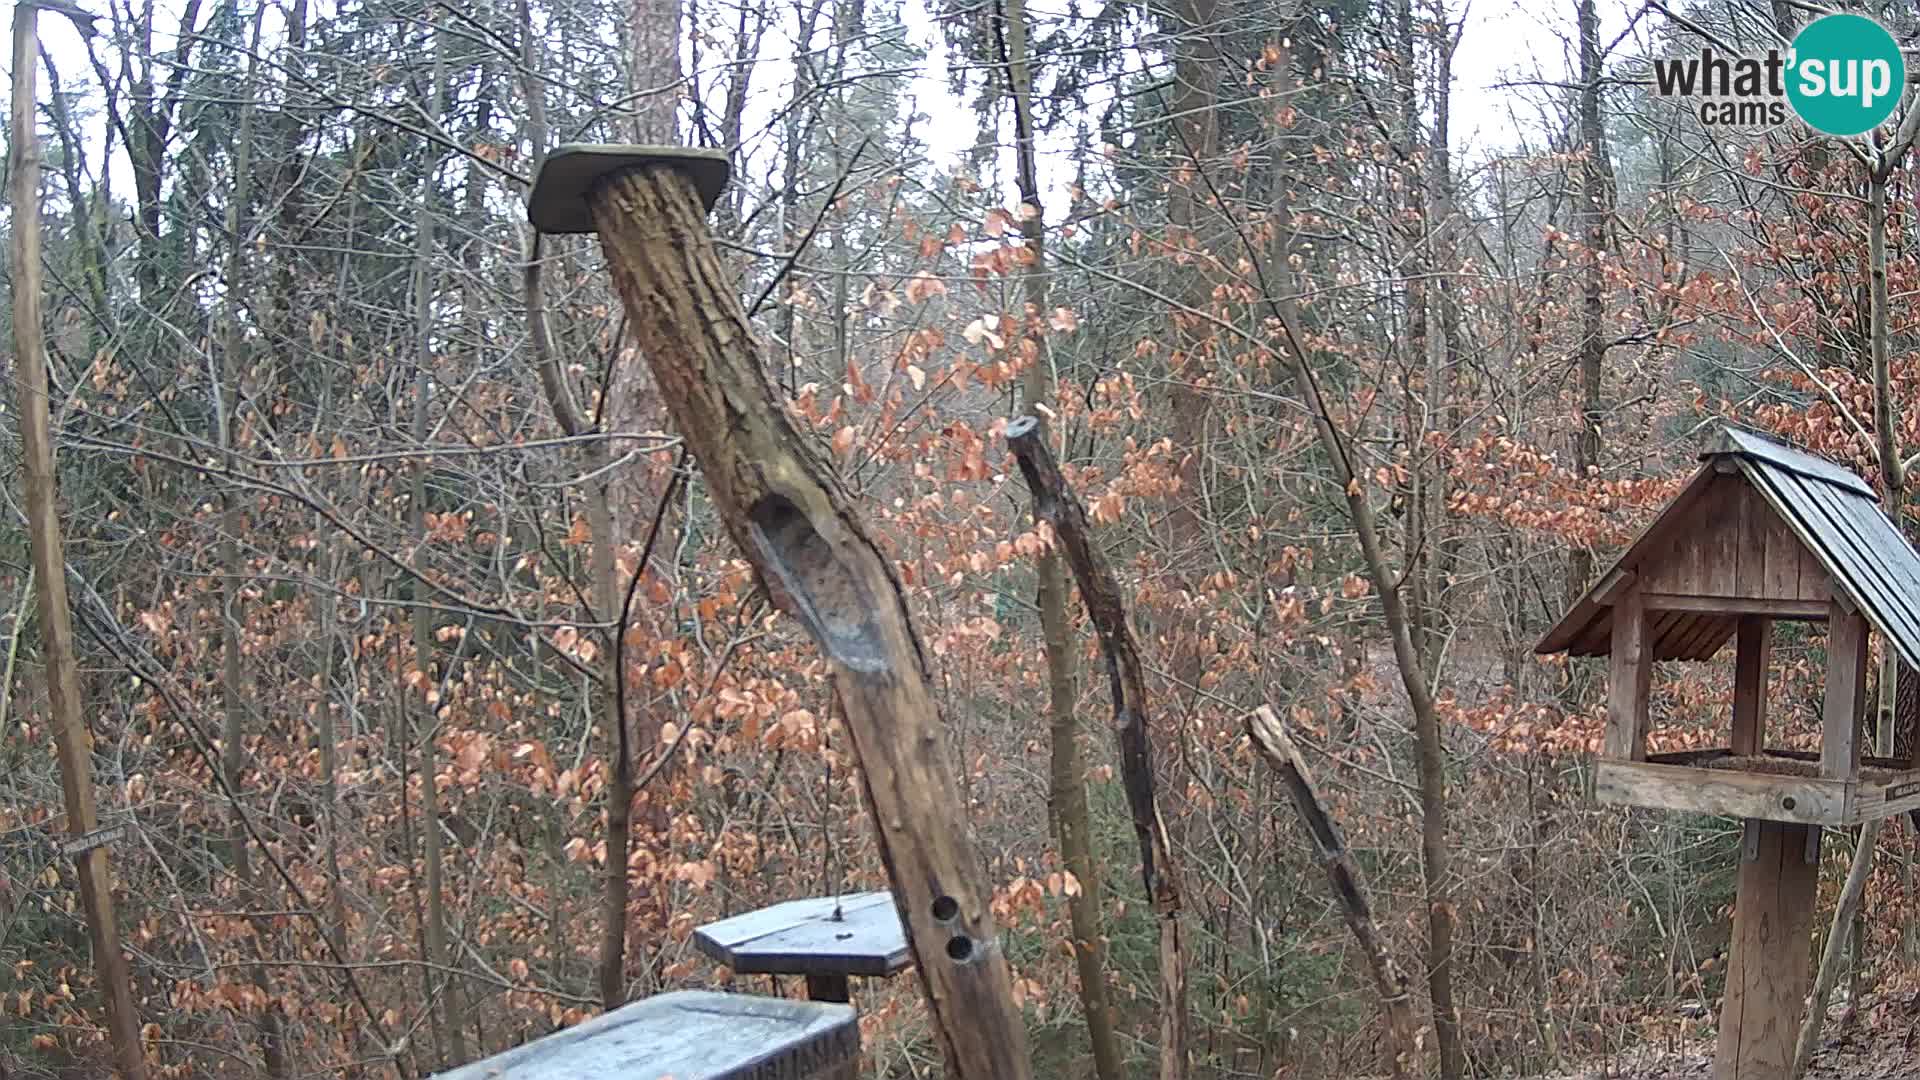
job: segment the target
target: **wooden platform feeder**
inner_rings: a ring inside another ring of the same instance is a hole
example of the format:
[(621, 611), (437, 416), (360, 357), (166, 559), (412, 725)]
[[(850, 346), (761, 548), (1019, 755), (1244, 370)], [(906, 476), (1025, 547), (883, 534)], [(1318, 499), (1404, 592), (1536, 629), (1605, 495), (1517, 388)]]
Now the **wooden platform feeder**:
[[(1804, 1002), (1821, 830), (1883, 818), (1920, 806), (1920, 769), (1861, 755), (1869, 633), (1875, 631), (1911, 665), (1920, 665), (1920, 559), (1883, 513), (1870, 486), (1850, 471), (1749, 432), (1727, 429), (1685, 489), (1539, 643), (1537, 653), (1609, 658), (1609, 715), (1594, 784), (1601, 802), (1737, 817), (1746, 823), (1715, 1080), (1768, 1080), (1787, 1077)], [(1649, 688), (1654, 661), (1711, 659), (1734, 640), (1735, 679), (1726, 746), (1702, 751), (1649, 755)], [(1781, 619), (1826, 623), (1828, 656), (1819, 752), (1771, 748), (1765, 714), (1772, 625)]]
[(653, 996), (487, 1059), (441, 1074), (439, 1080), (577, 1080), (586, 1076), (615, 1080), (853, 1080), (860, 1056), (857, 1017), (851, 1006), (699, 991), (686, 991)]
[(696, 928), (694, 942), (703, 954), (728, 965), (735, 974), (804, 975), (810, 1000), (838, 1002), (850, 1001), (850, 976), (888, 978), (912, 965), (912, 957), (897, 909), (889, 892), (881, 891), (789, 901)]

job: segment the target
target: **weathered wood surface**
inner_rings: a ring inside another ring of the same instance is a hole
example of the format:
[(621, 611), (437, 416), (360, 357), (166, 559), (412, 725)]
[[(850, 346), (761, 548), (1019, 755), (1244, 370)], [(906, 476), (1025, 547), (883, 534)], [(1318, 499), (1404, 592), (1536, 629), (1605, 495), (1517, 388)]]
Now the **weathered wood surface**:
[(1866, 682), (1868, 658), (1867, 622), (1859, 613), (1846, 613), (1836, 602), (1830, 612), (1828, 622), (1827, 663), (1822, 717), (1821, 766), (1822, 776), (1834, 779), (1857, 779), (1860, 765), (1860, 745), (1864, 732)]
[(1689, 513), (1686, 527), (1676, 532), (1666, 551), (1644, 550), (1636, 566), (1643, 592), (1710, 599), (1746, 599), (1784, 604), (1805, 603), (1822, 616), (1829, 591), (1829, 575), (1816, 555), (1803, 544), (1753, 484), (1739, 473), (1718, 473)]
[(1652, 658), (1648, 640), (1648, 620), (1638, 589), (1630, 589), (1614, 606), (1613, 641), (1610, 653), (1608, 715), (1604, 746), (1604, 757), (1618, 761), (1639, 760), (1645, 757), (1646, 742), (1650, 729), (1649, 699)]
[(932, 1029), (954, 1080), (1023, 1080), (1031, 1074), (1026, 1035), (989, 905), (990, 893), (961, 800), (954, 761), (927, 677), (924, 656), (890, 561), (872, 540), (850, 502), (768, 386), (760, 346), (715, 246), (696, 183), (669, 163), (635, 164), (592, 185), (589, 201), (612, 277), (655, 383), (699, 465), (718, 515), (778, 606), (806, 627), (829, 660), (862, 770), (863, 795), (876, 823), (877, 842), (926, 995)]
[(1809, 955), (1818, 876), (1817, 856), (1808, 860), (1810, 826), (1758, 821), (1758, 857), (1741, 860), (1725, 994), (1721, 1014), (1713, 1080), (1788, 1080), (1808, 984)]
[(1094, 544), (1084, 508), (1059, 471), (1038, 417), (1024, 416), (1008, 422), (1004, 434), (1035, 500), (1035, 515), (1052, 526), (1098, 636), (1106, 662), (1123, 780), (1141, 854), (1143, 880), (1159, 925), (1162, 1024), (1160, 1054), (1162, 1080), (1185, 1077), (1187, 1066), (1187, 1016), (1181, 917), (1180, 872), (1157, 803), (1143, 669), (1118, 580)]
[(1678, 611), (1734, 617), (1757, 615), (1824, 623), (1828, 614), (1830, 601), (1825, 598), (1814, 600), (1793, 599), (1789, 600), (1727, 596), (1709, 596), (1642, 592), (1642, 602), (1649, 611), (1659, 612)]
[(1325, 871), (1335, 902), (1367, 961), (1380, 999), (1383, 1021), (1387, 1030), (1387, 1051), (1393, 1076), (1405, 1076), (1418, 1070), (1420, 1025), (1413, 1010), (1410, 980), (1392, 956), (1374, 920), (1363, 874), (1351, 855), (1342, 832), (1321, 799), (1308, 768), (1278, 715), (1269, 706), (1261, 706), (1245, 717), (1245, 727), (1256, 749), (1284, 783)]
[(852, 1080), (859, 1059), (859, 1032), (856, 1011), (846, 1005), (685, 990), (644, 999), (498, 1055), (440, 1074), (439, 1080), (803, 1080)]
[(693, 940), (701, 952), (728, 965), (737, 974), (888, 977), (912, 964), (912, 957), (892, 894), (885, 889), (842, 896), (793, 900), (697, 927)]
[(1603, 760), (1596, 765), (1595, 797), (1603, 803), (1649, 807), (1734, 817), (1835, 826), (1849, 823), (1851, 785), (1847, 781), (1770, 775), (1706, 769), (1691, 765)]
[(1767, 707), (1772, 636), (1772, 621), (1764, 617), (1746, 616), (1738, 621), (1731, 749), (1734, 754), (1751, 755), (1765, 750), (1767, 730)]

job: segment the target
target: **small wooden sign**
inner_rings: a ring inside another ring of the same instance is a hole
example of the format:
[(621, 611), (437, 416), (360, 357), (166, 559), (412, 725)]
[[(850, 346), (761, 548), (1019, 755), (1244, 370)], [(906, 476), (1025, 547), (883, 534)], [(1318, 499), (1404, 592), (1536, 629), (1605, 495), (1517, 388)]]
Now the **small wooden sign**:
[(128, 830), (128, 824), (123, 822), (116, 824), (97, 828), (79, 836), (69, 839), (62, 844), (62, 852), (70, 858), (76, 858), (124, 837)]
[(1886, 802), (1892, 802), (1920, 793), (1920, 781), (1914, 781), (1890, 785), (1885, 789), (1884, 797)]

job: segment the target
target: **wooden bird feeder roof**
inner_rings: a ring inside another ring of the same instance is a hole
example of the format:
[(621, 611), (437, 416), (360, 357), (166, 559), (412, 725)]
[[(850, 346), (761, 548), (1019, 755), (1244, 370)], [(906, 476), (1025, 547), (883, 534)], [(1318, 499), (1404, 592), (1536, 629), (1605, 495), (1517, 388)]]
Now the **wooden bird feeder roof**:
[(1729, 427), (1701, 457), (1704, 463), (1684, 490), (1536, 646), (1536, 653), (1607, 657), (1611, 652), (1614, 598), (1631, 585), (1649, 594), (1650, 641), (1653, 660), (1705, 660), (1715, 655), (1735, 632), (1741, 614), (1824, 621), (1830, 598), (1855, 607), (1908, 664), (1920, 669), (1920, 557), (1883, 513), (1873, 490), (1861, 477), (1832, 463), (1753, 433)]
[(695, 932), (695, 945), (705, 954), (728, 965), (738, 974), (890, 977), (912, 964), (912, 957), (891, 892), (880, 890), (836, 897), (822, 897), (789, 901), (699, 927)]
[(581, 1077), (604, 1077), (625, 1080), (754, 1080), (765, 1077), (823, 1080), (851, 1075), (859, 1057), (858, 1018), (851, 1006), (701, 991), (683, 991), (650, 997), (486, 1059), (439, 1075), (438, 1080), (574, 1080)]

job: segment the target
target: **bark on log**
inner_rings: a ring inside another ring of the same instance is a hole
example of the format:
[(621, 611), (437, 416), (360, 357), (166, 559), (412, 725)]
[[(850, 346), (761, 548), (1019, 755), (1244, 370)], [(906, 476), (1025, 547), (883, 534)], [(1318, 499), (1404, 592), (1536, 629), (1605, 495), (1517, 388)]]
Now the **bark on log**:
[(1413, 1009), (1409, 978), (1393, 959), (1374, 920), (1363, 874), (1352, 858), (1341, 831), (1323, 804), (1301, 754), (1272, 708), (1263, 705), (1245, 717), (1245, 727), (1256, 749), (1286, 785), (1302, 823), (1310, 835), (1336, 901), (1369, 966), (1379, 997), (1393, 1075), (1402, 1078), (1417, 1069), (1420, 1026)]
[(863, 770), (864, 792), (949, 1075), (957, 1080), (1026, 1080), (1031, 1074), (1026, 1035), (990, 909), (987, 889), (919, 644), (892, 568), (827, 470), (793, 426), (765, 378), (760, 349), (732, 282), (723, 271), (695, 182), (669, 165), (642, 165), (600, 181), (588, 199), (612, 275), (659, 390), (701, 468), (720, 518), (779, 606), (806, 627), (829, 658)]
[(1114, 704), (1114, 724), (1120, 752), (1122, 778), (1141, 852), (1143, 880), (1158, 921), (1161, 986), (1160, 1075), (1163, 1080), (1176, 1080), (1187, 1075), (1187, 1019), (1179, 876), (1165, 824), (1158, 809), (1147, 720), (1144, 676), (1137, 645), (1129, 626), (1121, 587), (1104, 558), (1092, 544), (1085, 510), (1059, 471), (1037, 416), (1024, 416), (1007, 423), (1005, 434), (1035, 501), (1035, 515), (1051, 524), (1100, 640)]

